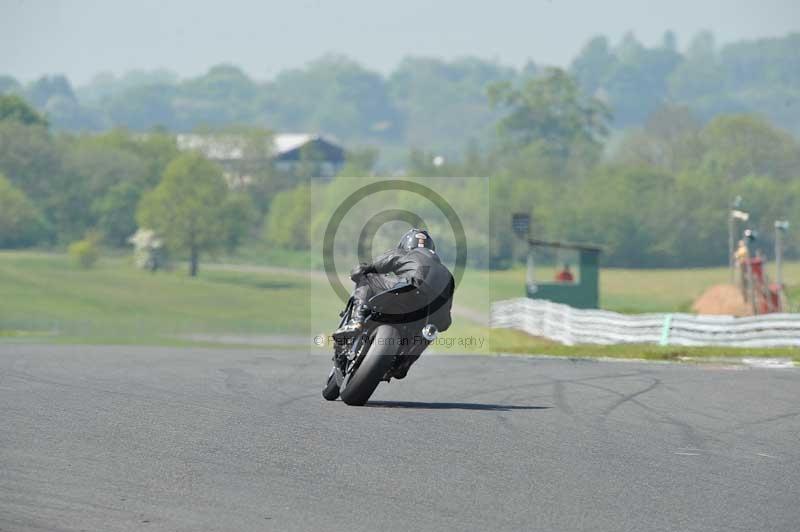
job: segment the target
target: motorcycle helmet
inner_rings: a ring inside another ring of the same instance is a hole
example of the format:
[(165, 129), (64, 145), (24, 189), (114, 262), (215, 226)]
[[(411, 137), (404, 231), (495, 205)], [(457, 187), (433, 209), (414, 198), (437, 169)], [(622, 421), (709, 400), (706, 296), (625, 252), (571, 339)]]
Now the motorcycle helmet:
[(398, 249), (408, 252), (416, 248), (425, 248), (435, 252), (435, 245), (433, 240), (427, 231), (415, 228), (412, 228), (403, 235), (398, 245)]

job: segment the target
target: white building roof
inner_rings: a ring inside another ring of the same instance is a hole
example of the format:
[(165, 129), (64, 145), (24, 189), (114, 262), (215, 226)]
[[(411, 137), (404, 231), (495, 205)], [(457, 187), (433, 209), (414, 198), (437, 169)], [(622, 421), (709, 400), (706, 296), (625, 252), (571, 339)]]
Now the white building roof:
[[(178, 149), (183, 151), (194, 150), (200, 151), (208, 158), (214, 160), (234, 160), (243, 158), (243, 137), (236, 135), (224, 135), (178, 134), (176, 138)], [(271, 152), (273, 157), (277, 157), (301, 147), (313, 141), (323, 139), (323, 137), (317, 134), (301, 133), (283, 133), (272, 135), (272, 141)], [(324, 140), (332, 144), (337, 144), (329, 139)]]

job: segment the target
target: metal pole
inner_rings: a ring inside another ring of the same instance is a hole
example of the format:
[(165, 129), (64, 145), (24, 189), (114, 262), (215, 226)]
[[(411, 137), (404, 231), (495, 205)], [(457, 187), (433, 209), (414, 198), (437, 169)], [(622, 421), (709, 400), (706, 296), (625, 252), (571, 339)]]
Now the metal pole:
[(779, 298), (780, 311), (788, 310), (789, 304), (783, 285), (783, 238), (784, 234), (789, 228), (789, 220), (777, 220), (774, 222), (775, 232), (775, 251), (776, 273), (776, 281), (778, 290)]
[(779, 288), (783, 286), (782, 267), (782, 230), (776, 221), (775, 232), (775, 251), (776, 273), (776, 282)]
[(729, 209), (728, 225), (729, 247), (729, 259), (730, 281), (731, 285), (735, 283), (735, 269), (734, 246), (734, 240), (735, 222), (732, 209)]
[(530, 294), (533, 287), (534, 289), (536, 284), (535, 269), (534, 248), (531, 246), (529, 246), (528, 254), (526, 262), (526, 294)]
[(748, 283), (749, 299), (752, 307), (753, 315), (759, 315), (758, 306), (756, 300), (756, 294), (754, 278), (750, 261), (748, 260), (746, 269), (747, 273)]
[(738, 194), (730, 203), (728, 211), (729, 215), (728, 222), (728, 242), (730, 278), (731, 285), (735, 283), (735, 272), (737, 264), (734, 257), (735, 247), (735, 243), (736, 219), (742, 219), (746, 221), (747, 214), (740, 211), (742, 203), (742, 197)]

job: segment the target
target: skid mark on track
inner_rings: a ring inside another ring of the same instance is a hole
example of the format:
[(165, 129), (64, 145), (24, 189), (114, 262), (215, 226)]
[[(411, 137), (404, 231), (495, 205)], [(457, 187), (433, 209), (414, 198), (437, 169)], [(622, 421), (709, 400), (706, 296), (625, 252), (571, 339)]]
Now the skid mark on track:
[(288, 398), (276, 404), (276, 407), (281, 408), (289, 405), (295, 402), (299, 401), (313, 397), (319, 398), (322, 403), (322, 397), (321, 392), (322, 388), (321, 386), (319, 392), (300, 395), (298, 396), (290, 396), (288, 393), (282, 392)]
[[(720, 443), (721, 439), (708, 435), (700, 434), (695, 427), (675, 417), (663, 412), (657, 410), (641, 402), (637, 397), (654, 388), (652, 384), (646, 388), (633, 394), (625, 394), (611, 388), (594, 384), (582, 382), (575, 382), (572, 384), (588, 387), (605, 391), (618, 396), (621, 400), (617, 401), (612, 407), (610, 411), (622, 404), (628, 402), (655, 416), (656, 421), (675, 426), (682, 434), (687, 446), (698, 448), (705, 448), (707, 440), (713, 440)], [(602, 419), (605, 424), (609, 414), (603, 414)]]
[(602, 415), (607, 416), (611, 414), (615, 410), (626, 403), (632, 401), (637, 397), (645, 394), (653, 390), (659, 386), (661, 381), (658, 379), (654, 379), (652, 383), (646, 387), (633, 393), (625, 394), (620, 393), (620, 399), (611, 405), (602, 412)]
[(643, 370), (631, 373), (612, 374), (595, 376), (572, 380), (568, 379), (555, 379), (546, 375), (541, 375), (541, 377), (547, 380), (526, 383), (517, 385), (497, 387), (476, 391), (467, 395), (459, 396), (458, 399), (462, 400), (466, 400), (483, 395), (499, 392), (506, 392), (515, 391), (551, 385), (557, 382), (560, 382), (568, 384), (573, 383), (578, 383), (596, 380), (601, 380), (634, 377), (642, 377)]
[(251, 395), (250, 391), (255, 381), (254, 376), (247, 372), (239, 368), (223, 368), (219, 370), (225, 375), (225, 379), (224, 383), (227, 390), (240, 395)]
[(275, 357), (265, 356), (258, 356), (254, 357), (237, 361), (238, 363), (257, 366), (266, 364), (270, 363), (279, 362)]
[[(270, 392), (276, 393), (286, 398), (282, 401), (276, 404), (277, 407), (281, 407), (303, 399), (315, 396), (321, 396), (318, 394), (305, 394), (299, 395), (294, 391), (287, 391), (288, 386), (281, 386), (277, 385), (273, 382), (269, 382), (267, 386)], [(302, 360), (293, 365), (292, 371), (286, 375), (280, 378), (280, 383), (298, 384), (296, 377), (303, 373), (307, 368), (318, 365), (318, 360), (313, 357), (307, 360)], [(309, 389), (307, 385), (293, 387), (299, 387), (303, 390)], [(318, 390), (322, 391), (322, 385)]]
[(778, 415), (739, 424), (732, 428), (725, 433), (731, 433), (745, 428), (749, 428), (754, 426), (771, 423), (776, 421), (780, 421), (795, 417), (800, 416), (800, 412), (792, 412)]

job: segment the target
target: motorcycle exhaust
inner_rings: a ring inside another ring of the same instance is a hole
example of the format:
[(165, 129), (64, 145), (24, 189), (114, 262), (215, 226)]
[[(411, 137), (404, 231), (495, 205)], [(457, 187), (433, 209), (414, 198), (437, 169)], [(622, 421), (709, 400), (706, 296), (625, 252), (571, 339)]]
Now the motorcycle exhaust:
[(438, 334), (438, 330), (436, 326), (432, 324), (426, 324), (422, 329), (422, 335), (426, 340), (431, 342), (434, 341)]

